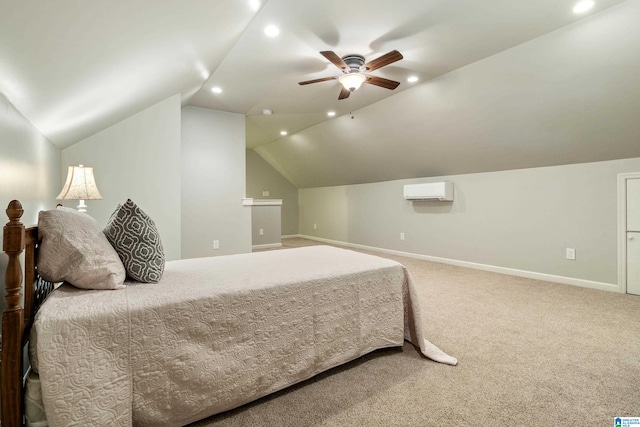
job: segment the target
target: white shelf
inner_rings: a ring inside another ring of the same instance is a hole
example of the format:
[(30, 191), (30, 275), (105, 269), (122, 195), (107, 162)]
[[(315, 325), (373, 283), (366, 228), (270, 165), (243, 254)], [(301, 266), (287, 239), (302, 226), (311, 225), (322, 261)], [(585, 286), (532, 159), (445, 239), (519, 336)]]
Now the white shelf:
[(282, 199), (261, 199), (247, 198), (243, 198), (243, 206), (281, 206), (282, 204)]

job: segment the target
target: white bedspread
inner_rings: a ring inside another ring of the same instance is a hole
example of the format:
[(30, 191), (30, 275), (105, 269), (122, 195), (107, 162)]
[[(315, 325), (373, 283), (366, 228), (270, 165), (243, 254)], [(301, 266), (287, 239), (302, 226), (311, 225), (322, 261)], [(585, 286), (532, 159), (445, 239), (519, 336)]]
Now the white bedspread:
[(50, 425), (151, 426), (183, 425), (243, 404), (303, 380), (379, 348), (401, 346), (404, 338), (410, 338), (426, 356), (453, 365), (457, 362), (424, 339), (424, 324), (408, 273), (401, 264), (390, 260), (327, 246), (303, 248), (168, 262), (163, 279), (159, 284), (128, 283), (124, 291), (85, 291), (64, 285), (53, 293), (42, 306), (35, 321), (38, 361), (44, 405)]

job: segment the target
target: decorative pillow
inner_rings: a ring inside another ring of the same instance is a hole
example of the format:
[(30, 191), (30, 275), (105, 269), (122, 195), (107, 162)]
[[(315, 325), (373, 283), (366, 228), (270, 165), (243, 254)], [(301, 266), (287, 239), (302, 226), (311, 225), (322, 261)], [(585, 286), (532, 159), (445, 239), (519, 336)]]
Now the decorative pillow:
[(123, 289), (126, 275), (124, 267), (118, 255), (104, 235), (97, 221), (89, 215), (69, 208), (61, 207), (56, 209), (39, 212), (38, 228), (40, 243), (37, 262), (39, 274), (46, 280), (52, 282), (66, 281), (76, 287), (86, 289)]
[(164, 252), (159, 233), (152, 219), (133, 202), (129, 199), (126, 203), (118, 207), (109, 220), (104, 230), (105, 235), (120, 257), (129, 277), (137, 281), (148, 283), (159, 281), (163, 275), (165, 260)]

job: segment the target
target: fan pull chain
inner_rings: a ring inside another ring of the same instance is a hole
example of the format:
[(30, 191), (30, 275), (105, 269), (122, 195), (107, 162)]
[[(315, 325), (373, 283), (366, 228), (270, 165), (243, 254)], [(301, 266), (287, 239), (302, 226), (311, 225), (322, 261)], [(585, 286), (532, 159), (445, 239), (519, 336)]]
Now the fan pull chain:
[(353, 101), (351, 97), (350, 96), (347, 100), (347, 102), (349, 105), (349, 110), (350, 108), (349, 115), (351, 119), (355, 119), (355, 117), (353, 113), (352, 106), (353, 108)]

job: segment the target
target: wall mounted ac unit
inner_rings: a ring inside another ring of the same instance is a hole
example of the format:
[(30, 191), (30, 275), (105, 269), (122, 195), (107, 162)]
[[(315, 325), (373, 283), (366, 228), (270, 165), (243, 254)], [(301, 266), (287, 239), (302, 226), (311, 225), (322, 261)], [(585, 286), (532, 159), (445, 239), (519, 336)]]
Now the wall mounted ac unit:
[(453, 190), (454, 192), (453, 182), (445, 181), (440, 182), (405, 185), (404, 188), (404, 198), (407, 200), (424, 200), (453, 201)]

